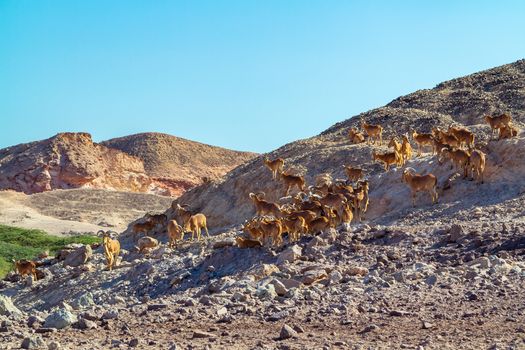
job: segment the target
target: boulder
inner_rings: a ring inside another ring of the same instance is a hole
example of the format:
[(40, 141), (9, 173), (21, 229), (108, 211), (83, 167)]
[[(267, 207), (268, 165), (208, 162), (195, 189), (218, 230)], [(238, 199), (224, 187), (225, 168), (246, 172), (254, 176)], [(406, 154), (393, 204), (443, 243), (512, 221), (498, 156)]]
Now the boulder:
[(74, 299), (71, 303), (71, 306), (75, 309), (79, 310), (80, 309), (84, 309), (92, 306), (95, 304), (93, 298), (93, 296), (91, 292), (87, 292), (83, 294)]
[(302, 249), (301, 247), (297, 245), (293, 245), (282, 252), (278, 255), (277, 260), (277, 264), (282, 264), (286, 262), (293, 262), (299, 258), (302, 254)]
[(275, 287), (271, 284), (267, 284), (258, 288), (257, 287), (256, 293), (257, 297), (262, 300), (272, 300), (276, 298), (277, 296), (277, 292), (276, 294)]
[(68, 254), (64, 261), (64, 266), (78, 267), (79, 266), (84, 264), (91, 258), (93, 254), (92, 249), (89, 245), (85, 245), (80, 247)]
[(77, 321), (77, 316), (72, 313), (65, 308), (60, 308), (62, 309), (58, 309), (49, 315), (45, 320), (44, 327), (49, 328), (61, 329), (66, 328), (70, 326)]
[(1, 295), (0, 293), (0, 315), (8, 316), (13, 315), (21, 315), (21, 311), (14, 305), (11, 299), (7, 296)]
[(273, 279), (268, 283), (272, 285), (273, 285), (274, 289), (278, 296), (283, 296), (287, 294), (288, 290), (283, 283), (282, 283), (277, 279)]

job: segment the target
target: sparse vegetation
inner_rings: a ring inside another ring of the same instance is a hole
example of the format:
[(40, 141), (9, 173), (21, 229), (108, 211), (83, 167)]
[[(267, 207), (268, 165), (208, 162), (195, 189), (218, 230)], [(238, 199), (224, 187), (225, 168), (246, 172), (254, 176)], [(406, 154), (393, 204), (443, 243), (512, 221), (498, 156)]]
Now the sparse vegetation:
[(90, 244), (100, 242), (100, 238), (89, 235), (85, 235), (65, 237), (60, 237), (52, 236), (43, 231), (19, 228), (15, 227), (0, 225), (0, 278), (4, 276), (8, 272), (13, 269), (12, 259), (33, 259), (39, 254), (44, 251), (49, 251), (51, 254), (56, 252), (68, 244), (75, 243)]

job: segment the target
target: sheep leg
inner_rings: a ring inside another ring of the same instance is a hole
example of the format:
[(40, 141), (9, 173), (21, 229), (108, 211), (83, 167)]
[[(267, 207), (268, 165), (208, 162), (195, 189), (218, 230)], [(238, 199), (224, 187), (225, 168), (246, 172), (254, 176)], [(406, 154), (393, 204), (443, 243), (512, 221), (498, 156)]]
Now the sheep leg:
[(199, 227), (196, 228), (197, 236), (197, 241), (201, 241), (202, 240), (201, 233), (201, 228)]
[(415, 208), (416, 193), (417, 192), (413, 192), (412, 194), (412, 198), (413, 208)]

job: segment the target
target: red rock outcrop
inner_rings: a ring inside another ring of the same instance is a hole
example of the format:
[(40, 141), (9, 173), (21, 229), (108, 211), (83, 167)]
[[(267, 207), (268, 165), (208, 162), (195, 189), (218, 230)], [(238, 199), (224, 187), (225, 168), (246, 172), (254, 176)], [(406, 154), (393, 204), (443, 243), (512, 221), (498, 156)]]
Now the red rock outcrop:
[(167, 192), (161, 188), (156, 189), (150, 177), (146, 174), (141, 160), (122, 152), (102, 146), (93, 142), (90, 133), (61, 133), (46, 140), (18, 145), (0, 150), (0, 189), (11, 189), (29, 194), (57, 189), (83, 188), (104, 188), (137, 192), (148, 192), (152, 191)]

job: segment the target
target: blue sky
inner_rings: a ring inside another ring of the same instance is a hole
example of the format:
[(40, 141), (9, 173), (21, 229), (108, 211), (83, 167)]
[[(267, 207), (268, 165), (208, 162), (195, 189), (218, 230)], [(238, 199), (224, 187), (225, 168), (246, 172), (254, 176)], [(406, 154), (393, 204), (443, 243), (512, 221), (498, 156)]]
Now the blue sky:
[(98, 141), (139, 132), (158, 131), (202, 142), (235, 149), (265, 152), (297, 139), (315, 135), (337, 122), (359, 113), (382, 105), (401, 95), (423, 88), (431, 88), (439, 82), (517, 60), (525, 56), (525, 1), (341, 1), (319, 0), (166, 1), (100, 0), (80, 1), (0, 0), (0, 147), (47, 138), (60, 131), (88, 131)]

